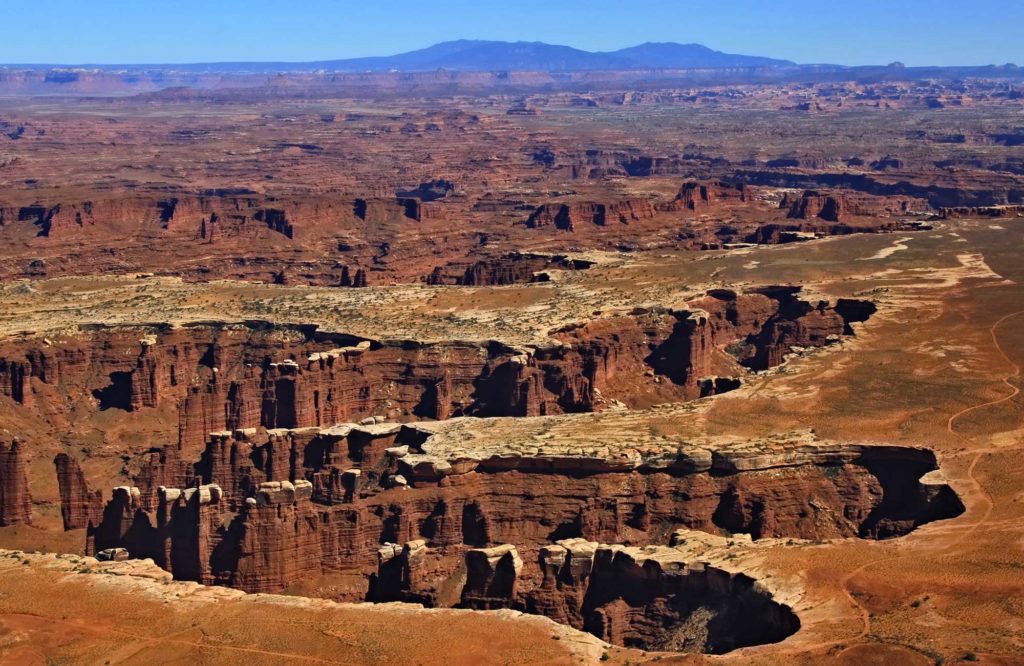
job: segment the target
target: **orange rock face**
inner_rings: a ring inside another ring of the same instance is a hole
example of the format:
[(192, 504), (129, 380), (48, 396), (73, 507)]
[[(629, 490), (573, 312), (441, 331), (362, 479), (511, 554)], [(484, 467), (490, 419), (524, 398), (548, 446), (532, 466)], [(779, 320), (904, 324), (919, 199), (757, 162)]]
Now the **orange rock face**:
[(723, 202), (744, 202), (748, 199), (747, 189), (741, 184), (730, 184), (719, 181), (709, 182), (701, 182), (691, 181), (686, 183), (681, 187), (678, 195), (673, 203), (673, 207), (680, 207), (685, 210), (696, 211), (712, 208)]
[[(742, 646), (776, 642), (795, 632), (801, 626), (798, 618), (787, 608), (756, 589), (753, 579), (709, 565), (682, 566), (679, 562), (661, 563), (656, 557), (619, 546), (605, 546), (582, 540), (564, 540), (541, 550), (540, 561), (544, 581), (525, 595), (525, 607), (596, 635), (610, 643), (669, 651), (722, 653)], [(689, 631), (679, 631), (679, 625), (692, 624)], [(515, 605), (514, 596), (508, 595), (507, 602)]]
[(1011, 218), (1024, 216), (1024, 206), (1018, 205), (1002, 205), (996, 206), (954, 207), (947, 208), (943, 208), (940, 213), (943, 218), (947, 219), (970, 218)]
[(16, 439), (8, 442), (0, 441), (0, 526), (32, 524), (31, 499), (28, 486), (26, 453), (24, 445)]
[(553, 227), (565, 231), (573, 231), (582, 226), (606, 226), (614, 224), (627, 224), (653, 218), (657, 212), (651, 203), (641, 200), (622, 200), (605, 203), (601, 202), (582, 202), (567, 204), (545, 204), (536, 209), (530, 216), (526, 223), (529, 228)]
[(832, 222), (842, 222), (851, 217), (890, 217), (907, 213), (914, 210), (923, 210), (927, 203), (922, 200), (909, 197), (885, 197), (873, 196), (851, 192), (823, 192), (808, 190), (798, 197), (787, 194), (781, 201), (780, 208), (788, 209), (788, 217), (809, 220), (814, 218)]
[[(577, 456), (466, 456), (448, 461), (431, 455), (430, 435), (414, 426), (380, 424), (269, 432), (243, 431), (213, 435), (199, 461), (186, 465), (180, 489), (146, 486), (117, 488), (100, 524), (89, 532), (91, 551), (123, 546), (136, 557), (150, 557), (180, 578), (231, 585), (252, 591), (276, 591), (310, 576), (346, 572), (366, 579), (347, 599), (384, 594), (369, 577), (378, 567), (377, 551), (383, 546), (423, 539), (436, 574), (419, 573), (420, 583), (405, 590), (427, 599), (443, 595), (443, 580), (452, 573), (451, 556), (492, 544), (515, 544), (525, 562), (521, 575), (526, 590), (539, 583), (543, 573), (536, 557), (542, 545), (572, 537), (622, 544), (659, 542), (674, 528), (750, 533), (754, 537), (839, 538), (843, 537), (884, 538), (905, 534), (919, 524), (959, 513), (963, 507), (947, 485), (921, 483), (920, 478), (935, 467), (934, 454), (918, 449), (840, 445), (780, 456), (683, 450), (632, 462)], [(514, 602), (513, 590), (498, 595), (486, 581), (470, 594), (489, 607)], [(818, 508), (808, 513), (807, 498), (814, 497)]]
[(61, 513), (65, 531), (99, 525), (102, 519), (104, 503), (102, 490), (90, 490), (77, 459), (66, 453), (60, 453), (54, 459), (61, 502)]
[(516, 252), (498, 258), (481, 260), (468, 265), (457, 263), (436, 267), (432, 273), (427, 276), (427, 283), (433, 285), (486, 286), (548, 281), (549, 277), (544, 271), (553, 269), (568, 270), (584, 270), (593, 264), (585, 260), (571, 259), (564, 256), (521, 253)]
[(612, 400), (638, 406), (694, 398), (715, 392), (714, 361), (728, 345), (741, 364), (758, 371), (779, 364), (792, 347), (822, 347), (851, 332), (844, 317), (826, 302), (809, 303), (800, 299), (796, 288), (777, 287), (741, 294), (720, 290), (694, 303), (694, 311), (645, 311), (602, 318), (552, 333), (553, 344), (519, 349), (498, 343), (378, 341), (316, 331), (316, 326), (193, 325), (170, 329), (96, 327), (86, 336), (60, 344), (10, 343), (0, 353), (0, 392), (57, 424), (66, 423), (72, 403), (93, 410), (120, 409), (128, 411), (170, 407), (177, 412), (178, 447), (197, 452), (210, 432), (248, 427), (285, 428), (324, 426), (380, 414), (397, 420), (446, 419), (455, 416), (533, 416), (601, 410)]

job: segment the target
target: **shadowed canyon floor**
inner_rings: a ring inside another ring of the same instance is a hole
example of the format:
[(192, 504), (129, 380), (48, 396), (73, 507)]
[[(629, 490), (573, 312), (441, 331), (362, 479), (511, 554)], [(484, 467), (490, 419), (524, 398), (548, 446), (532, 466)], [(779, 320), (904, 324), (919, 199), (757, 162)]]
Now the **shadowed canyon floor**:
[[(132, 102), (95, 100), (75, 113), (41, 100), (8, 107), (26, 124), (0, 173), (7, 187), (0, 218), (4, 260), (0, 290), (0, 645), (0, 658), (21, 663), (170, 662), (533, 663), (1013, 663), (1024, 658), (1024, 495), (1020, 370), (1024, 362), (1024, 275), (1016, 143), (997, 130), (1017, 108), (1003, 90), (978, 86), (977, 101), (937, 116), (908, 88), (891, 108), (832, 109), (829, 124), (782, 106), (798, 93), (769, 86), (734, 91), (711, 111), (679, 98), (658, 98), (631, 115), (603, 96), (590, 107), (560, 94), (528, 100), (540, 115), (505, 115), (510, 98), (447, 99), (444, 113), (426, 114), (413, 99), (381, 112), (377, 102), (278, 100), (262, 115), (240, 116), (241, 104), (204, 105), (190, 136), (167, 101), (148, 106), (149, 128)], [(769, 111), (776, 131), (755, 157), (736, 128)], [(703, 124), (707, 146), (686, 152), (669, 137)], [(348, 172), (325, 170), (361, 145), (375, 153)], [(384, 176), (401, 150), (421, 155), (401, 177)], [(881, 137), (854, 138), (889, 112)], [(944, 141), (952, 118), (964, 124), (963, 141)], [(816, 88), (799, 92), (826, 105), (835, 93)], [(281, 157), (252, 181), (265, 152)], [(242, 152), (245, 123), (260, 152)], [(829, 126), (846, 132), (831, 145), (821, 133)], [(888, 140), (901, 149), (899, 158), (880, 153)], [(84, 138), (98, 141), (90, 163)]]

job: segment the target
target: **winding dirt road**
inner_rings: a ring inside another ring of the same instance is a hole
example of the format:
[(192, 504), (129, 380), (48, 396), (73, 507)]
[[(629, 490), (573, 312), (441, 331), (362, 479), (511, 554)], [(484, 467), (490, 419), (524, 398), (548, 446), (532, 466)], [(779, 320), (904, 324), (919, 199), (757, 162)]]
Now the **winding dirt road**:
[[(842, 639), (801, 646), (797, 652), (808, 652), (826, 649), (851, 642), (856, 643), (837, 653), (836, 657), (855, 647), (857, 642), (867, 637), (871, 630), (871, 614), (856, 597), (850, 587), (850, 583), (858, 576), (874, 566), (899, 560), (909, 555), (901, 553), (873, 559), (851, 571), (840, 580), (840, 588), (844, 595), (857, 610), (861, 618), (861, 629), (856, 635)], [(999, 342), (997, 330), (1008, 321), (1024, 314), (1024, 309), (1003, 316), (988, 329), (994, 348), (1011, 367), (1012, 372), (1000, 380), (1011, 390), (1006, 396), (967, 407), (953, 414), (947, 420), (947, 431), (968, 444), (974, 443), (972, 439), (956, 431), (955, 423), (966, 415), (978, 410), (1002, 404), (1012, 400), (1020, 394), (1020, 389), (1009, 380), (1021, 375), (1021, 366), (1011, 359)], [(954, 549), (989, 520), (995, 504), (974, 473), (979, 462), (985, 455), (998, 451), (1007, 450), (1008, 447), (990, 447), (975, 450), (975, 455), (966, 471), (967, 478), (974, 487), (976, 492), (985, 502), (985, 509), (981, 517), (964, 528), (940, 553)]]

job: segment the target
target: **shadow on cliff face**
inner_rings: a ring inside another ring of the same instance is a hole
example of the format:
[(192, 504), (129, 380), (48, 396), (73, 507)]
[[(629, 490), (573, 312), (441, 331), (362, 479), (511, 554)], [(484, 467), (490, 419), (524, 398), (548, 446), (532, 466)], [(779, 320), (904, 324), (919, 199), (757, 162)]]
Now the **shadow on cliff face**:
[[(648, 650), (721, 654), (737, 648), (781, 641), (799, 630), (800, 619), (751, 576), (701, 562), (684, 562), (679, 551), (666, 547), (631, 548), (618, 545), (605, 545), (578, 539), (565, 539), (539, 549), (540, 580), (533, 580), (516, 547), (506, 544), (465, 552), (465, 576), (459, 606), (476, 610), (511, 609), (544, 616), (617, 645)], [(415, 571), (408, 565), (423, 554), (408, 548), (380, 568), (379, 592), (391, 574), (391, 598), (402, 598), (402, 586), (394, 581), (415, 581)]]
[(877, 306), (871, 301), (855, 299), (839, 298), (835, 306), (835, 311), (840, 314), (844, 321), (844, 335), (855, 335), (851, 323), (861, 323), (866, 321), (877, 312)]
[[(777, 473), (773, 470), (753, 471), (741, 476), (730, 469), (721, 470), (724, 489), (711, 516), (712, 523), (725, 532), (750, 534), (754, 538), (793, 536), (794, 532), (808, 537), (807, 525), (833, 526), (827, 529), (838, 534), (876, 540), (904, 536), (923, 524), (956, 517), (966, 510), (959, 497), (941, 477), (932, 480), (929, 474), (939, 469), (935, 455), (931, 450), (902, 447), (868, 446), (849, 464), (821, 463), (816, 471), (829, 481), (828, 485), (816, 484), (805, 476), (802, 480), (807, 491), (806, 501), (795, 503), (778, 493), (751, 492), (758, 476)], [(862, 495), (862, 502), (851, 503), (841, 499), (852, 494)]]
[(742, 574), (731, 574), (712, 566), (681, 568), (664, 565), (653, 559), (640, 561), (630, 553), (599, 549), (596, 553), (580, 611), (583, 629), (611, 643), (647, 650), (720, 654), (742, 647), (779, 642), (800, 629), (800, 620), (788, 606), (774, 601), (771, 595), (758, 589), (755, 579)]
[(93, 391), (93, 396), (98, 401), (100, 410), (113, 409), (130, 410), (132, 405), (132, 373), (120, 371), (109, 373), (110, 384), (102, 388)]
[[(882, 501), (874, 508), (860, 527), (858, 534), (861, 538), (883, 539), (901, 536), (928, 522), (956, 517), (965, 512), (965, 506), (951, 487), (944, 483), (924, 482), (928, 474), (937, 468), (935, 456), (932, 451), (920, 451), (916, 459), (907, 460), (902, 451), (893, 447), (877, 447), (866, 451), (856, 463), (871, 471), (883, 488)], [(902, 464), (892, 464), (896, 458), (902, 459)]]

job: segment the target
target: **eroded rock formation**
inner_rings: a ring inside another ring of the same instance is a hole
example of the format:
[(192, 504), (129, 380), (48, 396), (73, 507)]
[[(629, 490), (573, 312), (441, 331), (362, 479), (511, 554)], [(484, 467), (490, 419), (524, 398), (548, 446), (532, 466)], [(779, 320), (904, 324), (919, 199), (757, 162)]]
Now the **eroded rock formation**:
[[(226, 192), (219, 191), (190, 197), (147, 198), (137, 197), (50, 204), (40, 203), (18, 207), (6, 207), (0, 210), (0, 223), (15, 221), (33, 224), (37, 227), (39, 236), (52, 237), (61, 236), (91, 227), (107, 225), (117, 227), (129, 222), (147, 224), (170, 231), (184, 231), (209, 242), (225, 237), (243, 234), (248, 227), (263, 228), (293, 239), (294, 230), (287, 211), (275, 205), (275, 201), (250, 192)], [(288, 205), (294, 215), (299, 212), (290, 201)], [(303, 215), (314, 211), (306, 210)]]
[[(154, 474), (142, 474), (139, 487), (116, 488), (100, 525), (89, 531), (90, 552), (122, 546), (136, 557), (150, 557), (180, 578), (227, 584), (251, 591), (277, 591), (299, 580), (335, 572), (355, 574), (367, 581), (354, 597), (403, 598), (406, 592), (433, 605), (448, 598), (462, 553), (474, 547), (462, 603), (493, 607), (508, 588), (509, 569), (535, 577), (541, 573), (531, 563), (541, 547), (566, 538), (626, 544), (666, 543), (676, 527), (768, 537), (825, 538), (844, 537), (885, 538), (906, 533), (925, 522), (957, 515), (964, 508), (952, 490), (935, 474), (935, 456), (924, 449), (803, 443), (718, 449), (678, 444), (659, 450), (588, 453), (552, 445), (539, 452), (513, 453), (506, 449), (461, 448), (460, 439), (440, 439), (422, 426), (378, 424), (288, 431), (215, 433), (200, 461), (183, 466), (182, 490), (152, 487)], [(381, 568), (393, 558), (379, 555), (382, 546), (417, 541), (416, 560)], [(514, 544), (518, 554), (486, 550), (500, 544)]]
[(733, 184), (720, 181), (705, 182), (689, 181), (682, 186), (676, 198), (668, 207), (673, 210), (679, 209), (693, 211), (700, 211), (714, 207), (718, 204), (725, 202), (742, 202), (747, 201), (749, 197), (747, 188), (742, 184)]
[(998, 205), (994, 206), (953, 207), (941, 209), (940, 214), (944, 219), (977, 218), (1007, 218), (1024, 217), (1024, 206), (1020, 205)]
[(920, 199), (912, 197), (886, 196), (874, 196), (855, 192), (823, 191), (806, 190), (798, 196), (787, 193), (780, 203), (780, 208), (788, 210), (788, 217), (800, 219), (819, 219), (831, 222), (844, 222), (850, 217), (892, 217), (926, 209), (927, 203)]
[(66, 426), (73, 406), (88, 410), (120, 409), (130, 411), (170, 406), (177, 412), (179, 445), (196, 452), (204, 443), (208, 432), (249, 427), (286, 428), (321, 426), (378, 415), (398, 420), (444, 419), (456, 416), (527, 416), (600, 410), (615, 400), (633, 406), (691, 399), (736, 387), (714, 367), (725, 347), (749, 368), (760, 370), (779, 364), (792, 347), (820, 347), (853, 332), (843, 314), (825, 302), (811, 303), (799, 298), (799, 288), (771, 287), (740, 294), (720, 289), (693, 303), (690, 310), (644, 310), (612, 315), (552, 332), (550, 344), (519, 348), (499, 343), (379, 341), (317, 331), (315, 326), (275, 326), (259, 322), (158, 327), (94, 327), (78, 337), (52, 342), (28, 338), (7, 343), (0, 351), (0, 392), (59, 427)]
[(582, 270), (590, 267), (593, 262), (577, 259), (571, 259), (563, 255), (546, 255), (515, 252), (498, 258), (480, 260), (467, 266), (459, 263), (436, 267), (427, 278), (427, 284), (434, 285), (489, 286), (547, 281), (550, 277), (543, 271), (552, 270)]
[(65, 530), (69, 530), (99, 525), (102, 519), (104, 503), (102, 490), (90, 490), (77, 459), (66, 453), (60, 453), (54, 459), (61, 502), (61, 513)]
[(0, 440), (0, 526), (31, 524), (32, 520), (31, 503), (27, 473), (27, 460), (24, 445), (17, 439), (6, 441)]
[(629, 199), (609, 202), (584, 202), (544, 204), (536, 209), (527, 220), (526, 226), (530, 228), (552, 227), (564, 231), (575, 231), (577, 227), (594, 226), (605, 226), (615, 224), (625, 224), (653, 218), (656, 214), (655, 205), (643, 200)]
[(568, 539), (540, 549), (541, 584), (522, 596), (525, 602), (509, 597), (509, 603), (589, 632), (613, 644), (663, 651), (723, 653), (739, 647), (780, 641), (800, 628), (800, 621), (789, 608), (773, 600), (771, 593), (748, 575), (687, 558), (683, 553), (667, 547), (643, 549), (603, 545), (581, 539)]

